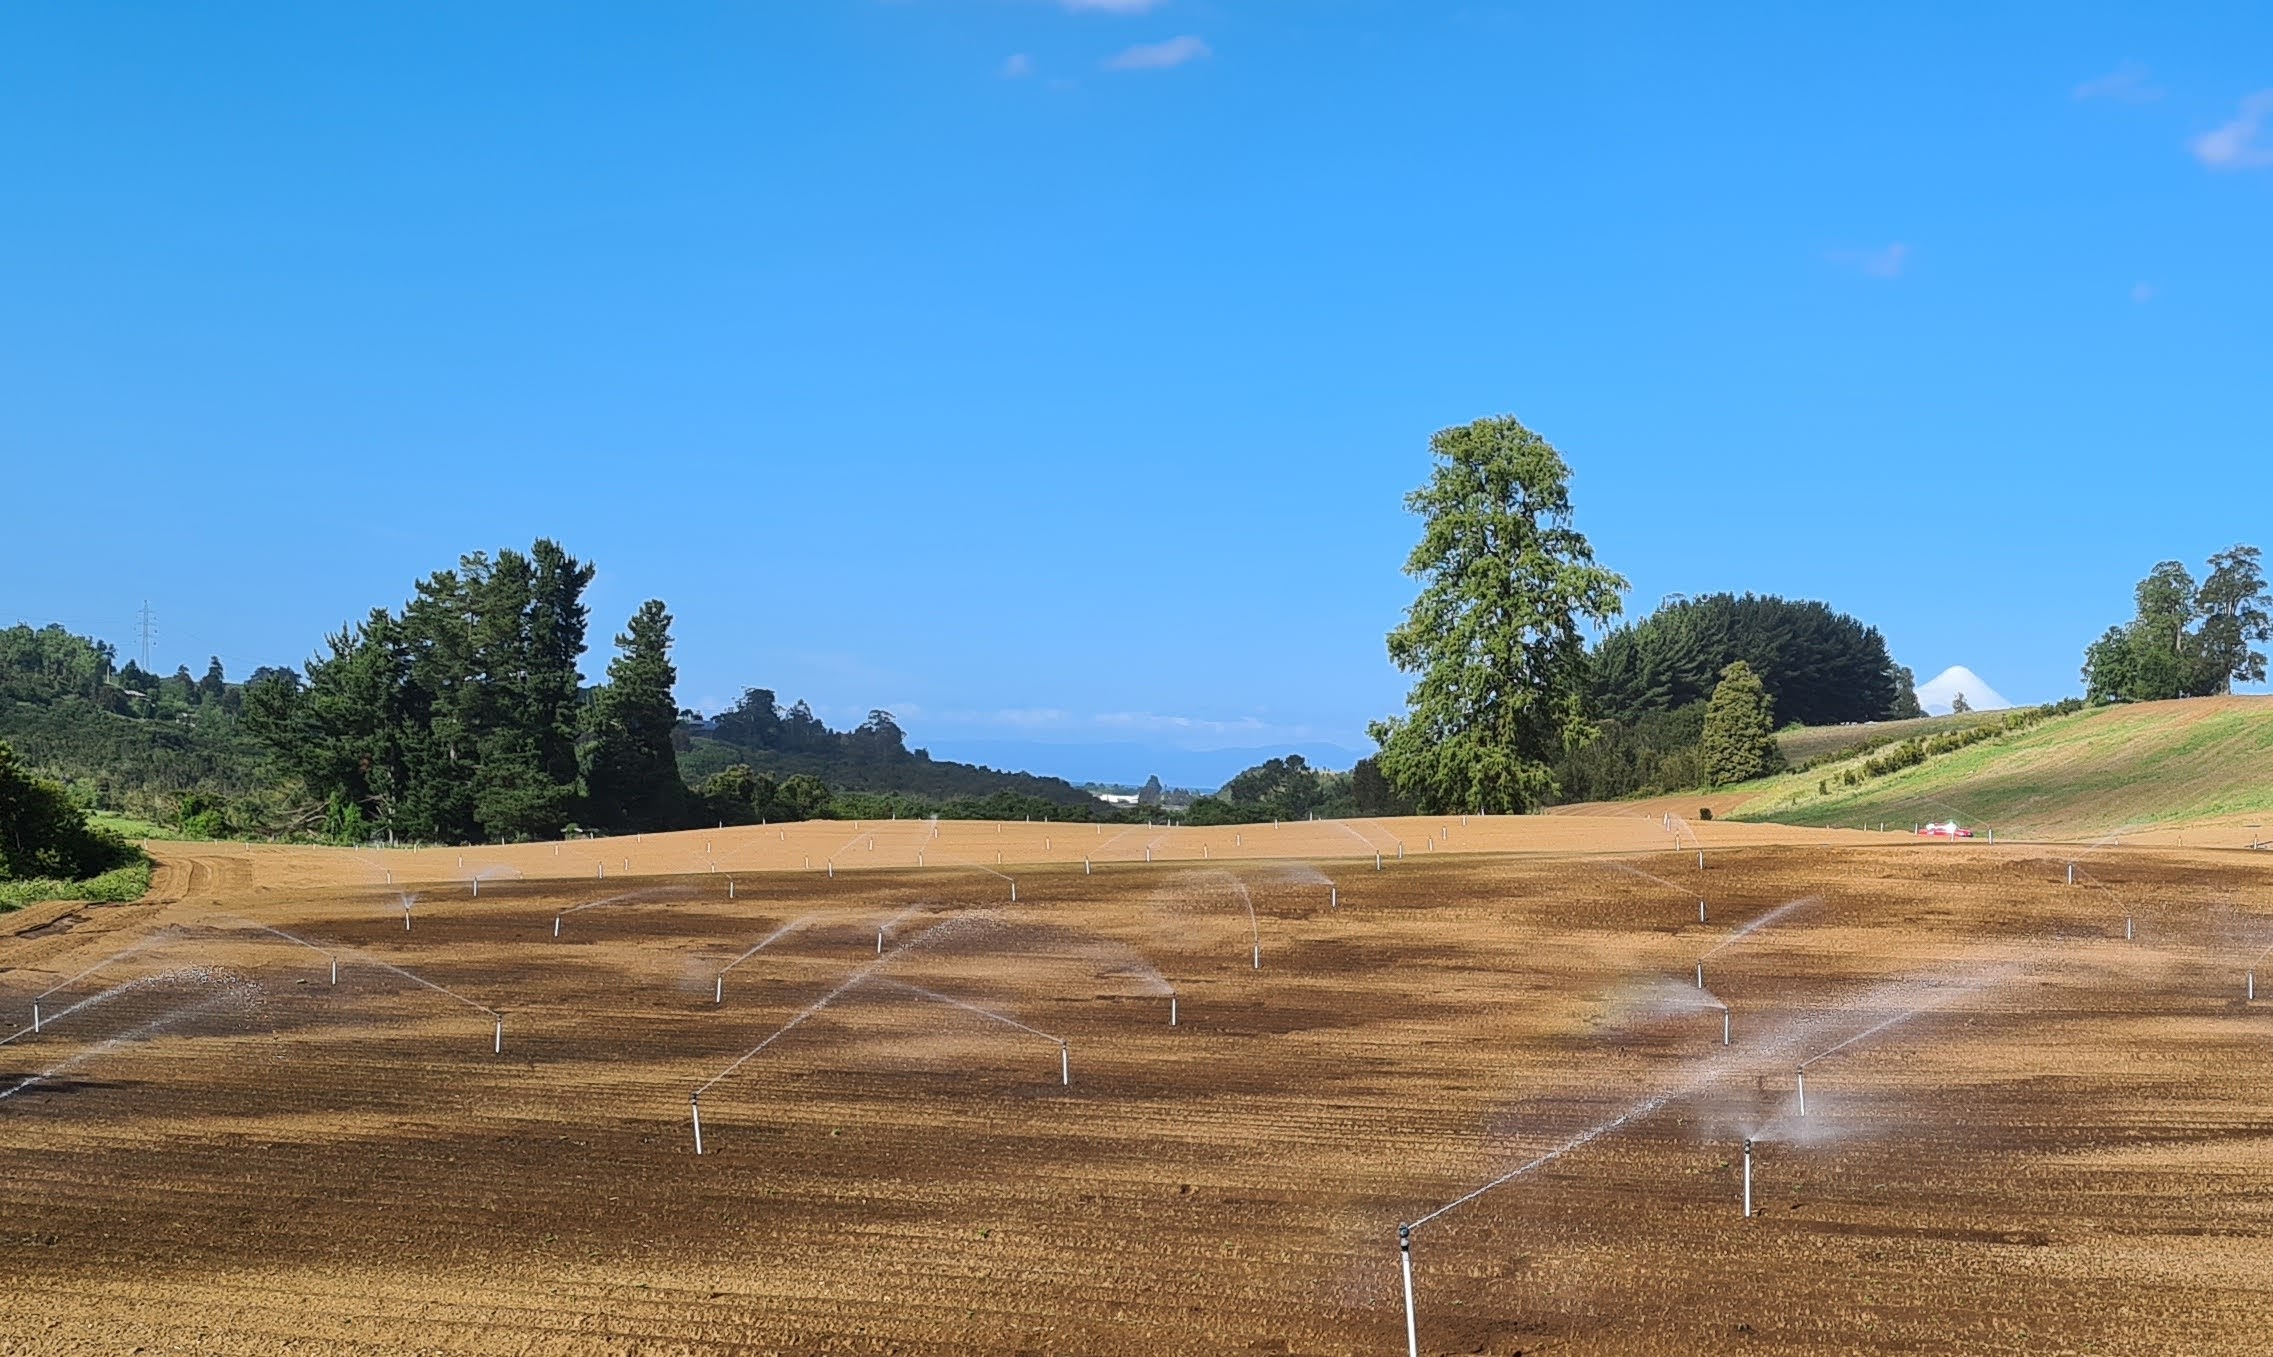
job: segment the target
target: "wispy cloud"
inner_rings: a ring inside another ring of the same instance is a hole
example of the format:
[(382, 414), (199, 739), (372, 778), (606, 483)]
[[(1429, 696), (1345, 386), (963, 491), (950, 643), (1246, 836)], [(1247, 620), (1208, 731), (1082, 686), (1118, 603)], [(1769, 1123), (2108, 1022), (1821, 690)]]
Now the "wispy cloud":
[(1035, 74), (1037, 69), (1033, 58), (1027, 53), (1015, 53), (1003, 60), (998, 72), (1005, 79), (1017, 79), (1029, 77)]
[(1057, 0), (1060, 7), (1070, 12), (1081, 13), (1100, 13), (1124, 15), (1141, 15), (1160, 7), (1166, 0)]
[(2273, 88), (2252, 93), (2241, 101), (2235, 117), (2226, 123), (2194, 139), (2190, 145), (2197, 158), (2207, 167), (2219, 170), (2262, 168), (2273, 164), (2273, 148), (2261, 140), (2265, 122), (2273, 113)]
[(1110, 58), (1104, 64), (1108, 69), (1128, 71), (1169, 69), (1211, 56), (1213, 51), (1200, 37), (1185, 35), (1157, 43), (1132, 46)]
[(2147, 68), (2127, 60), (2110, 73), (2081, 83), (2074, 88), (2073, 97), (2078, 100), (2106, 99), (2126, 103), (2147, 103), (2163, 98), (2164, 91), (2152, 82)]
[(1231, 735), (1250, 737), (1308, 738), (1312, 733), (1307, 727), (1276, 725), (1251, 716), (1224, 720), (1196, 716), (1135, 711), (1099, 713), (1092, 718), (1094, 724), (1114, 730), (1155, 733), (1218, 736)]
[(1853, 267), (1868, 277), (1891, 280), (1903, 275), (1911, 249), (1906, 243), (1894, 242), (1880, 249), (1831, 251), (1828, 257), (1835, 262)]

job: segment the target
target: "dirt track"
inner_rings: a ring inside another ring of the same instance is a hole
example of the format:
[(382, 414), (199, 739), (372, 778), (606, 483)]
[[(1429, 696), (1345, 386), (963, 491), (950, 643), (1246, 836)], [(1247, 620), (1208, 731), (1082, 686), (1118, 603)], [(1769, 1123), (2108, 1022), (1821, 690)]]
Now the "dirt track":
[[(2273, 939), (2273, 875), (2255, 854), (2094, 851), (2074, 888), (2045, 850), (1842, 837), (1781, 845), (1704, 824), (1708, 871), (1655, 820), (1451, 825), (1360, 828), (1386, 860), (1316, 860), (1311, 825), (1256, 843), (1122, 837), (1105, 857), (1086, 828), (884, 826), (869, 850), (848, 826), (804, 827), (714, 874), (721, 834), (606, 844), (544, 881), (545, 847), (456, 856), (201, 848), (170, 852), (157, 904), (12, 917), (0, 942), (2, 1032), (28, 1021), (30, 997), (131, 944), (159, 939), (46, 999), (49, 1026), (0, 1046), (0, 1209), (9, 1261), (0, 1319), (9, 1352), (1401, 1352), (1394, 1227), (1623, 1116), (1615, 1128), (1421, 1227), (1415, 1248), (1424, 1352), (2260, 1352), (2273, 1302), (2273, 1013), (2243, 1000), (2243, 971)], [(706, 1154), (693, 1155), (688, 1095), (832, 991), (837, 996), (702, 1095)], [(1033, 840), (1080, 834), (1095, 864), (1017, 865)], [(1808, 1067), (1809, 1117), (1795, 1115), (1793, 1066), (1901, 1013), (1911, 1016)], [(1744, 1135), (1759, 1136), (1757, 1219), (1741, 1217), (1736, 1163)], [(381, 872), (420, 881), (409, 932)], [(999, 837), (1020, 897), (974, 862)], [(239, 921), (284, 928), (343, 961), (336, 987), (325, 956)], [(785, 925), (798, 925), (733, 968), (715, 1004), (719, 968)], [(1805, 897), (1817, 899), (1732, 942), (1741, 925)], [(1032, 1032), (906, 988), (966, 1001)]]

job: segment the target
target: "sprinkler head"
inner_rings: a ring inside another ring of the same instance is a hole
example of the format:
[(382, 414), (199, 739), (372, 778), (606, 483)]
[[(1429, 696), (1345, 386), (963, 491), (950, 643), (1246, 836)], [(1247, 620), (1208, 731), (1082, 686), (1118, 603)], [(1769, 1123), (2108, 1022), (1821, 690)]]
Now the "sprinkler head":
[(1399, 1246), (1401, 1250), (1409, 1252), (1411, 1247), (1411, 1226), (1406, 1224), (1400, 1224), (1398, 1228)]

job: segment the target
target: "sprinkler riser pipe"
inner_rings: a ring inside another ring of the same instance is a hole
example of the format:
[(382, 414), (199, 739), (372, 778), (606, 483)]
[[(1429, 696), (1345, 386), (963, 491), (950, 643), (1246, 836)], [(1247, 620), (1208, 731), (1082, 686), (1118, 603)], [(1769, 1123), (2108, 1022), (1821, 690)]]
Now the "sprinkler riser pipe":
[(714, 1004), (723, 1004), (723, 973), (715, 979), (714, 990)]
[(2254, 971), (2248, 973), (2246, 980), (2246, 997), (2253, 1001), (2255, 997), (2255, 978)]
[(556, 916), (554, 927), (552, 931), (553, 936), (557, 938), (561, 935), (562, 927), (562, 917)]
[(1420, 1357), (1417, 1337), (1417, 1320), (1414, 1303), (1411, 1254), (1410, 1227), (1400, 1225), (1399, 1230), (1399, 1245), (1405, 1304), (1405, 1312), (1409, 1357)]
[(1177, 997), (1171, 994), (1169, 1025), (1173, 1027), (1178, 1026), (1178, 1018)]
[(1253, 969), (1260, 970), (1260, 955), (1259, 942), (1253, 945), (1252, 959)]
[(1338, 910), (1338, 886), (1330, 886), (1330, 909)]
[(1753, 1216), (1753, 1148), (1752, 1141), (1748, 1139), (1744, 1142), (1743, 1157), (1743, 1216), (1748, 1219)]
[(40, 1033), (42, 1021), (40, 1004), (37, 1000), (32, 1003), (33, 1020), (32, 1029), (35, 1034)]
[(1804, 1119), (1807, 1115), (1804, 1080), (1804, 1070), (1797, 1072), (1796, 1077), (1798, 1100), (1798, 1115)]
[(1730, 1010), (1724, 1008), (1723, 1012), (1724, 1020), (1724, 1046), (1731, 1045), (1731, 1015)]
[(695, 1153), (699, 1158), (704, 1152), (699, 1107), (699, 1099), (690, 1098), (690, 1108), (693, 1130)]
[(1068, 1046), (1061, 1044), (1061, 1086), (1070, 1086), (1070, 1054)]
[(1703, 970), (1701, 961), (1696, 965), (1695, 987), (1700, 990), (1704, 989), (1703, 980)]
[(1701, 924), (1707, 922), (1707, 901), (1700, 899), (1698, 907), (1698, 920)]
[(503, 1027), (502, 1018), (496, 1021), (493, 1042), (493, 1055), (502, 1055), (502, 1031)]
[(336, 957), (330, 959), (330, 983), (336, 985), (338, 976), (338, 963)]

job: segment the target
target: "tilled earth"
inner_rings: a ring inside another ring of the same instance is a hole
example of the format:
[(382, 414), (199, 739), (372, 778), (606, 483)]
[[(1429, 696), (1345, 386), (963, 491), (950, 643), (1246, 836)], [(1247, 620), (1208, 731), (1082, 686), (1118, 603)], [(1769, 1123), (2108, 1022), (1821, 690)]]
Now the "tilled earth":
[[(715, 875), (431, 887), (410, 906), (374, 887), (262, 889), (217, 869), (173, 903), (19, 916), (0, 950), (0, 1258), (0, 1349), (13, 1353), (1394, 1353), (1406, 1342), (1395, 1230), (1411, 1220), (1421, 1350), (1454, 1353), (2261, 1353), (2273, 1347), (2273, 999), (2248, 1001), (2246, 974), (2273, 940), (2273, 872), (2248, 853), (2094, 850), (2073, 887), (2055, 850), (1948, 843), (1883, 848), (1805, 845), (1610, 857), (1432, 854), (1399, 862), (1193, 861), (1025, 868), (1015, 904), (982, 872), (864, 871)], [(1755, 1140), (1755, 1216), (1742, 1215), (1742, 1142)], [(704, 1085), (698, 1158), (689, 1096)]]

